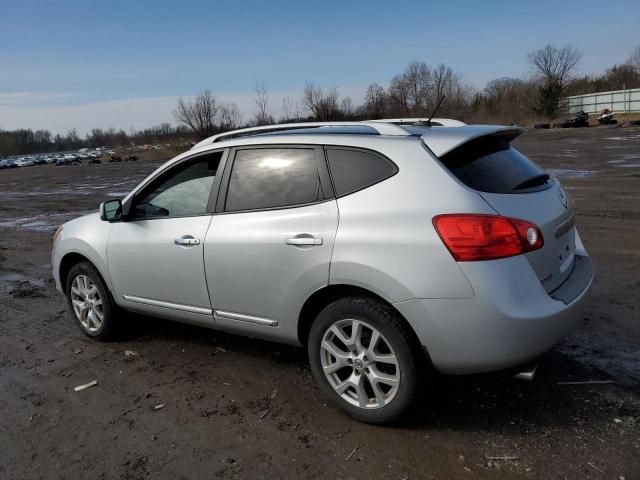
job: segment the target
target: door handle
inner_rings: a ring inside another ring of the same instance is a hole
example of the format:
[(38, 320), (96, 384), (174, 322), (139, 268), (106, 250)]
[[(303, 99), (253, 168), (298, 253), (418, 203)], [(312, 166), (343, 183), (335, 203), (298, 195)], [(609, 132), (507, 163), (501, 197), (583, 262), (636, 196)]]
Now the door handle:
[(292, 238), (286, 239), (285, 242), (287, 245), (302, 246), (314, 246), (323, 244), (323, 238), (317, 238), (310, 236), (297, 236)]
[(174, 242), (176, 245), (183, 246), (193, 246), (198, 245), (200, 244), (200, 240), (190, 235), (185, 235), (183, 236), (175, 239)]

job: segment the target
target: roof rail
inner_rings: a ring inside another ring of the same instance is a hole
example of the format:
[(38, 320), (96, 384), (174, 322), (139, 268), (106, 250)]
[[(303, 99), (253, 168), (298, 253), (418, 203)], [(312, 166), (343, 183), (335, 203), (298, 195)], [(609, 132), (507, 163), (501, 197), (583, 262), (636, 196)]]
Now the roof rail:
[(196, 148), (213, 143), (237, 137), (255, 135), (292, 130), (310, 128), (337, 127), (352, 126), (350, 127), (364, 126), (372, 128), (381, 135), (408, 136), (412, 134), (399, 125), (389, 123), (374, 121), (337, 121), (333, 122), (306, 122), (282, 124), (259, 126), (234, 130), (215, 135), (207, 138), (198, 143), (192, 148)]
[[(387, 119), (373, 120), (370, 122), (378, 122), (392, 124), (400, 126), (401, 125), (411, 126), (415, 123), (421, 122), (425, 122), (429, 121), (429, 118), (418, 118), (409, 117), (405, 118), (399, 118)], [(452, 127), (463, 126), (468, 125), (461, 121), (455, 119), (439, 118), (432, 118), (431, 121), (432, 124), (439, 124), (433, 126), (441, 126)]]

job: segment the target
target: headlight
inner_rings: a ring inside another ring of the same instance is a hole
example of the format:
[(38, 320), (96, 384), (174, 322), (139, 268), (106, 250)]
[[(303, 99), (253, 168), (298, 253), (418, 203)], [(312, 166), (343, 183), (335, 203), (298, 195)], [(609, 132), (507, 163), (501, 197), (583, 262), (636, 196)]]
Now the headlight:
[(64, 228), (64, 226), (60, 226), (56, 231), (53, 236), (53, 240), (52, 238), (53, 244), (55, 244), (59, 236), (62, 232)]

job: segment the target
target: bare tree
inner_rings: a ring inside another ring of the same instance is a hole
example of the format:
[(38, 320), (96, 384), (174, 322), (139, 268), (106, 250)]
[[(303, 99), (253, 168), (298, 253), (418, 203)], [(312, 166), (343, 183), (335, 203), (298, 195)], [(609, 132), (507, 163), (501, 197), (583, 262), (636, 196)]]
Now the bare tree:
[(454, 75), (450, 67), (443, 64), (441, 64), (432, 70), (433, 84), (433, 97), (437, 103), (443, 95), (450, 97), (451, 94), (454, 87)]
[(341, 113), (338, 104), (339, 93), (335, 87), (330, 89), (325, 92), (322, 88), (316, 86), (312, 83), (308, 82), (305, 87), (302, 101), (312, 115), (317, 121), (326, 121), (340, 119)]
[(567, 109), (568, 104), (566, 99), (567, 87), (575, 68), (582, 57), (581, 51), (569, 45), (559, 47), (549, 44), (544, 47), (528, 54), (528, 60), (540, 81), (535, 109), (537, 113), (553, 120), (563, 111)]
[(367, 87), (364, 100), (363, 110), (367, 118), (372, 119), (378, 119), (382, 118), (386, 115), (387, 105), (387, 94), (382, 86), (376, 83), (373, 83)]
[(256, 85), (255, 89), (256, 95), (255, 102), (257, 109), (255, 116), (255, 123), (258, 125), (269, 125), (274, 123), (274, 120), (270, 113), (269, 108), (268, 86), (265, 82), (261, 82)]
[(409, 99), (413, 104), (414, 113), (418, 115), (426, 113), (429, 106), (429, 98), (432, 85), (431, 72), (426, 63), (422, 62), (411, 62), (406, 69), (404, 74), (409, 90)]
[(345, 97), (340, 103), (340, 109), (342, 113), (346, 120), (347, 119), (352, 118), (354, 115), (354, 109), (353, 102), (351, 98), (352, 97)]
[(633, 50), (627, 61), (627, 64), (631, 66), (633, 68), (639, 73), (640, 73), (640, 45)]
[(282, 108), (283, 116), (281, 121), (290, 122), (294, 120), (299, 121), (302, 117), (300, 110), (299, 103), (297, 100), (292, 100), (290, 97), (286, 96), (282, 98)]
[(582, 57), (582, 52), (578, 49), (570, 45), (566, 45), (562, 47), (557, 47), (554, 45), (549, 44), (544, 47), (528, 54), (528, 60), (535, 72), (541, 76), (547, 83), (556, 83), (563, 88), (565, 88), (575, 68)]
[(409, 102), (409, 92), (408, 85), (403, 76), (404, 75), (395, 75), (392, 79), (389, 87), (388, 92), (394, 111), (399, 110), (401, 115), (410, 116), (412, 112), (410, 103)]
[(293, 114), (293, 109), (292, 100), (287, 96), (286, 96), (282, 98), (282, 105), (281, 109), (283, 113), (283, 115), (282, 119), (286, 122), (290, 122), (292, 118)]
[(521, 121), (525, 121), (530, 117), (535, 105), (538, 86), (535, 82), (514, 78), (504, 77), (489, 81), (482, 95), (482, 100), (484, 112), (492, 122), (513, 123), (517, 123)]
[(218, 114), (219, 108), (215, 96), (208, 90), (204, 90), (192, 99), (179, 98), (174, 115), (177, 121), (192, 130), (198, 139), (203, 139), (212, 135), (215, 131), (215, 120)]
[(433, 110), (443, 96), (444, 100), (439, 109), (440, 114), (459, 116), (464, 114), (468, 105), (472, 102), (475, 92), (473, 87), (465, 83), (461, 75), (453, 72), (451, 68), (443, 64), (432, 70), (433, 85), (429, 105), (429, 113)]
[(432, 84), (431, 71), (426, 63), (413, 61), (409, 64), (403, 73), (392, 78), (388, 93), (395, 110), (399, 110), (399, 113), (408, 116), (425, 114), (431, 102), (430, 98), (432, 95)]
[(231, 103), (222, 106), (220, 110), (220, 130), (233, 130), (238, 128), (242, 122), (242, 115), (236, 103)]

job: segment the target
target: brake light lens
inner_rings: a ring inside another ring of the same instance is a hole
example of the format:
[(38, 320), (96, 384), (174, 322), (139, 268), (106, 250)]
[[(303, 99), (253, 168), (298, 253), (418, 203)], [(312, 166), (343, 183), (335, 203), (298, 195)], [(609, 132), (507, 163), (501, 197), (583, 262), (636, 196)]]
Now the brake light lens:
[(434, 217), (433, 224), (440, 237), (456, 261), (477, 261), (504, 258), (518, 255), (542, 248), (544, 244), (542, 233), (536, 225), (530, 222), (518, 219), (494, 215), (464, 214), (448, 214)]

